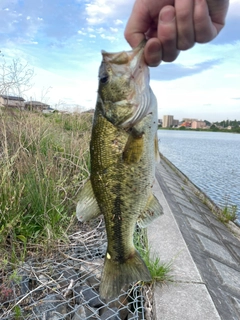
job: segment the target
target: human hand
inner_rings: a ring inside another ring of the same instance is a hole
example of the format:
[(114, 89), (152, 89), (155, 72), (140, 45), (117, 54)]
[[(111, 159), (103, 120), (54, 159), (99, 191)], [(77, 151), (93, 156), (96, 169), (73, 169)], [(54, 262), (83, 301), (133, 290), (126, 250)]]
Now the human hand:
[(136, 47), (144, 38), (148, 39), (144, 51), (146, 63), (150, 66), (157, 66), (161, 61), (170, 62), (174, 61), (177, 57), (180, 50), (186, 50), (192, 47), (196, 42), (201, 43), (205, 43), (214, 39), (223, 27), (225, 23), (225, 18), (228, 8), (229, 0), (142, 0), (136, 0), (125, 30), (125, 38), (132, 47)]

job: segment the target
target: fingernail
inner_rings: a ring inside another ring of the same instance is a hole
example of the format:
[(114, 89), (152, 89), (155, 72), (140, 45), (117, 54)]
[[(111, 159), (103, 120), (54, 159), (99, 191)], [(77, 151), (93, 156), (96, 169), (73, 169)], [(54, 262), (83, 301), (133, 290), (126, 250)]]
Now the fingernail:
[(169, 8), (170, 7), (166, 8), (163, 8), (161, 11), (159, 16), (160, 22), (164, 23), (168, 23), (173, 21), (175, 18), (175, 11), (173, 7)]

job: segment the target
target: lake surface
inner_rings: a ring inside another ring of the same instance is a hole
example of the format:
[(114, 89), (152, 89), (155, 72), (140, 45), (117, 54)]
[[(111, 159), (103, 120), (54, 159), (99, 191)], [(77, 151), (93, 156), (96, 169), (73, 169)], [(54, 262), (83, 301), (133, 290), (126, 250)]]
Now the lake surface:
[(240, 134), (213, 132), (202, 132), (186, 130), (187, 131), (159, 130), (158, 132), (160, 152), (188, 177), (192, 182), (208, 195), (217, 205), (221, 207), (233, 205), (237, 205), (238, 223), (240, 223)]

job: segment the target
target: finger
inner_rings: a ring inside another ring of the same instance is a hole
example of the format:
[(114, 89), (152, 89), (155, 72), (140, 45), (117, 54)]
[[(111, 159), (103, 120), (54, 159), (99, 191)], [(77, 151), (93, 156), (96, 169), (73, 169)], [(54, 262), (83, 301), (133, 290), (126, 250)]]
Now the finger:
[(177, 32), (175, 14), (175, 8), (172, 6), (166, 6), (161, 10), (159, 15), (158, 32), (158, 39), (160, 40), (162, 47), (162, 60), (166, 62), (170, 62), (174, 61), (177, 57), (179, 53), (179, 51), (177, 48)]
[(216, 28), (218, 33), (219, 33), (225, 24), (225, 18), (228, 10), (229, 4), (229, 0), (207, 0), (207, 3), (209, 11), (210, 16), (213, 23)]
[(127, 41), (132, 48), (134, 48), (138, 46), (145, 37), (144, 32), (138, 32), (131, 28), (131, 24), (128, 24), (124, 32), (124, 36)]
[(124, 33), (125, 38), (128, 42), (132, 48), (134, 48), (138, 46), (141, 41), (145, 38), (145, 33), (148, 31), (150, 23), (151, 23), (150, 18), (146, 12), (147, 12), (146, 8), (144, 8), (141, 1), (136, 1), (133, 8), (132, 12), (126, 26)]
[(193, 14), (194, 20), (195, 40), (196, 42), (201, 43), (205, 43), (210, 41), (216, 37), (218, 33), (216, 26), (213, 24), (211, 18), (209, 14), (209, 10), (207, 5), (206, 0), (195, 0), (194, 15)]
[(144, 49), (144, 57), (147, 64), (148, 65), (151, 67), (155, 67), (159, 65), (162, 59), (162, 47), (160, 42), (158, 38), (152, 38), (147, 41), (147, 42)]
[(193, 21), (193, 17), (194, 1), (192, 0), (175, 0), (176, 21), (177, 25), (177, 33), (178, 37), (177, 42), (177, 48), (180, 50), (186, 50), (190, 48), (194, 45), (195, 41)]

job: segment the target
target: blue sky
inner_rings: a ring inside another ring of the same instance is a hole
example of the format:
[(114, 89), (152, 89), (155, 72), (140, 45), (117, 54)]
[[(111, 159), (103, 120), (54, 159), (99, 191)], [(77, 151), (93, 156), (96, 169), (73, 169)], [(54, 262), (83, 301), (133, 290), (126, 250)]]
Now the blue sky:
[[(101, 49), (112, 52), (131, 49), (122, 35), (135, 0), (0, 0), (0, 49), (4, 55), (4, 59), (8, 61), (18, 58), (28, 62), (35, 70), (34, 85), (32, 89), (26, 93), (25, 99), (44, 100), (54, 107), (72, 110), (77, 106), (82, 110), (94, 108), (98, 83), (98, 70), (101, 60)], [(180, 120), (184, 117), (189, 117), (212, 121), (217, 121), (225, 119), (240, 119), (240, 0), (230, 0), (230, 6), (227, 18), (226, 26), (215, 40), (208, 44), (196, 45), (192, 49), (181, 53), (174, 63), (162, 63), (158, 68), (151, 68), (151, 86), (158, 99), (159, 113), (159, 119), (165, 114), (173, 114), (174, 118)]]

